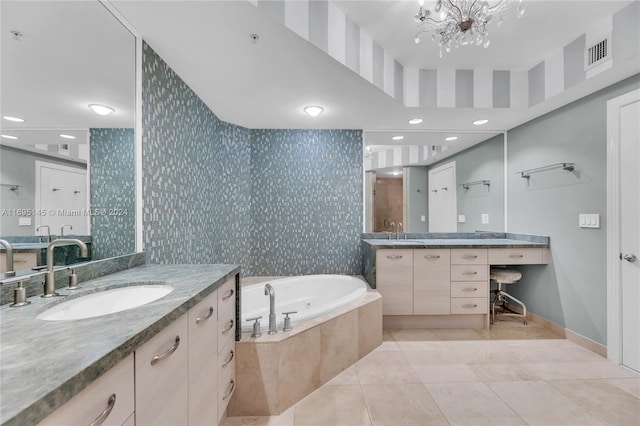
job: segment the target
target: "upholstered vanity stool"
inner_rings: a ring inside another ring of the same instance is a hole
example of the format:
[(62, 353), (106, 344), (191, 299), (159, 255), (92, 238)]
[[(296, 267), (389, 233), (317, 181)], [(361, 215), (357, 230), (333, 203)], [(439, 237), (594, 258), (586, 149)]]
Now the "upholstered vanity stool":
[[(527, 323), (527, 312), (526, 305), (521, 301), (502, 290), (502, 284), (513, 284), (518, 282), (522, 276), (521, 272), (516, 270), (497, 267), (491, 267), (490, 272), (490, 280), (497, 282), (497, 290), (492, 290), (492, 293), (495, 293), (495, 298), (491, 305), (491, 314), (490, 321), (492, 325), (494, 323), (496, 314), (495, 309), (497, 304), (501, 311), (500, 314), (503, 315), (522, 317), (525, 326)], [(522, 314), (511, 311), (508, 307), (509, 302), (508, 298), (522, 306)]]

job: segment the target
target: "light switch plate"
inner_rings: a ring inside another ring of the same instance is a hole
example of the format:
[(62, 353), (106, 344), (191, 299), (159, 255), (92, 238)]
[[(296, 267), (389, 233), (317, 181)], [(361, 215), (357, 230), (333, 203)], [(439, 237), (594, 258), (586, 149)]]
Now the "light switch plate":
[(466, 221), (466, 216), (464, 215), (458, 215), (458, 223), (465, 223)]
[(600, 228), (600, 214), (579, 214), (579, 228)]
[(425, 215), (421, 215), (421, 222), (425, 222), (426, 220), (426, 219)]
[(19, 226), (30, 226), (31, 224), (31, 217), (19, 217)]
[(481, 214), (481, 220), (482, 224), (489, 224), (489, 214), (484, 213), (486, 214)]

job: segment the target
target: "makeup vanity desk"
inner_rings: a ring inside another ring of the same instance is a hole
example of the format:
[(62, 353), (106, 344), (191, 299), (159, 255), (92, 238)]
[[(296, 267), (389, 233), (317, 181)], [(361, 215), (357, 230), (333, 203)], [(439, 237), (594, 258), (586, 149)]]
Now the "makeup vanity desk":
[(383, 325), (385, 329), (422, 328), (489, 328), (489, 314), (490, 292), (489, 273), (491, 266), (548, 264), (549, 254), (549, 237), (519, 234), (486, 232), (472, 233), (441, 233), (399, 234), (375, 233), (363, 234), (362, 244), (363, 262), (363, 275), (372, 288), (376, 288), (383, 298)]

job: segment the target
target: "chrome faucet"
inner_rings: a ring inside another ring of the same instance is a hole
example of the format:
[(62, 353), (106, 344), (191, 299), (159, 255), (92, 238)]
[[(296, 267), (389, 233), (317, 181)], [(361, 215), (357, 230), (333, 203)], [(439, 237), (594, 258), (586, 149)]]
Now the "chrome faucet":
[(54, 260), (54, 249), (57, 245), (66, 244), (74, 244), (79, 246), (81, 250), (81, 257), (88, 257), (88, 249), (84, 242), (77, 239), (65, 239), (61, 238), (49, 243), (47, 247), (47, 271), (45, 276), (44, 293), (42, 297), (46, 298), (56, 296), (55, 287)]
[(268, 334), (273, 335), (277, 334), (276, 324), (275, 303), (275, 292), (272, 286), (268, 282), (265, 286), (265, 292), (264, 294), (270, 296), (270, 304), (269, 325), (269, 329)]
[(40, 225), (36, 228), (36, 232), (37, 232), (41, 229), (39, 228), (47, 228), (47, 243), (50, 243), (51, 241), (50, 227), (47, 225)]
[(60, 235), (61, 237), (64, 236), (64, 229), (65, 227), (69, 227), (70, 230), (73, 230), (73, 228), (71, 224), (65, 224), (61, 226), (61, 231)]
[(13, 248), (9, 242), (0, 238), (0, 245), (4, 246), (6, 250), (6, 268), (5, 277), (14, 277), (15, 275), (14, 267), (13, 252)]
[(396, 240), (400, 239), (399, 238), (400, 229), (404, 227), (403, 226), (401, 222), (398, 222), (396, 225)]

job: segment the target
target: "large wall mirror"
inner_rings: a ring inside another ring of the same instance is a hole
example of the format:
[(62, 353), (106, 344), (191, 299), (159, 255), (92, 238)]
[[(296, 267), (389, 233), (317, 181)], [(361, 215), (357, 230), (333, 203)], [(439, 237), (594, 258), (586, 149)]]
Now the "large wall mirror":
[(386, 141), (391, 138), (385, 133), (365, 133), (365, 232), (448, 232), (505, 231), (504, 135), (500, 133), (462, 134), (447, 144), (442, 143), (451, 132), (416, 133), (411, 136), (415, 145), (390, 145)]
[[(136, 251), (135, 129), (136, 95), (136, 38), (98, 0), (92, 1), (0, 1), (2, 20), (1, 120), (2, 134), (0, 149), (1, 173), (0, 178), (0, 238), (13, 245), (15, 271), (38, 269), (45, 262), (44, 249), (50, 240), (62, 236), (80, 239), (90, 244), (90, 259), (103, 259)], [(85, 261), (70, 247), (56, 248), (55, 265)], [(1, 272), (8, 267), (3, 263)]]

